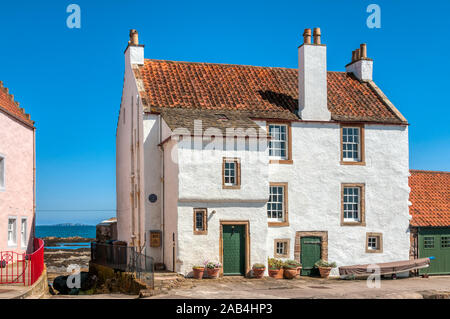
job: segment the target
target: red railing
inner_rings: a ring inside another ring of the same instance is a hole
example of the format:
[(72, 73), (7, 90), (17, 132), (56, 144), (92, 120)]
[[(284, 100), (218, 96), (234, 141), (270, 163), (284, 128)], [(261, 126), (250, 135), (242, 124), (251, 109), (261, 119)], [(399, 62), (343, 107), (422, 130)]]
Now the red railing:
[(34, 250), (33, 254), (20, 253), (9, 251), (0, 251), (0, 284), (19, 284), (30, 285), (34, 284), (41, 275), (44, 268), (44, 240), (35, 237), (33, 244)]

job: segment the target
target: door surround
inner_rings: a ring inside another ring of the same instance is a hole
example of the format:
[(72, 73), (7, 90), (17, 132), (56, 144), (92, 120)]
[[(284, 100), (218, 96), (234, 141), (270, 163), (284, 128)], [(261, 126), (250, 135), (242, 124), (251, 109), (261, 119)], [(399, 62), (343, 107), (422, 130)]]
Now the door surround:
[[(245, 237), (246, 235), (245, 244), (245, 276), (249, 275), (251, 269), (250, 268), (250, 240), (249, 221), (243, 221), (241, 220), (237, 221), (231, 220), (220, 220), (220, 224), (219, 247), (219, 262), (223, 265), (223, 225), (244, 225), (245, 227)], [(222, 266), (220, 270), (220, 275), (223, 276), (223, 266)]]
[(301, 251), (301, 238), (304, 237), (317, 237), (321, 238), (321, 259), (328, 261), (328, 232), (326, 231), (297, 231), (296, 234), (295, 238), (294, 255), (294, 259), (299, 262), (302, 262), (300, 261)]

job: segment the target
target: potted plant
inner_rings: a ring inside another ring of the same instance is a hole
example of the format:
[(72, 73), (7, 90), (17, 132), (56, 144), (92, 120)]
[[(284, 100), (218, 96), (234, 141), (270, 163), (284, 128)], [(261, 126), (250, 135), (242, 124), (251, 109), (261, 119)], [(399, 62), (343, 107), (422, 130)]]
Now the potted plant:
[(252, 268), (254, 276), (259, 279), (263, 277), (264, 273), (266, 268), (264, 264), (260, 263), (255, 263)]
[(328, 278), (328, 277), (330, 273), (331, 269), (336, 267), (336, 263), (334, 262), (328, 262), (321, 259), (317, 263), (316, 261), (315, 266), (319, 269), (320, 275), (323, 278)]
[(203, 277), (205, 267), (202, 265), (194, 265), (192, 269), (193, 269), (193, 275), (195, 279), (202, 279)]
[(218, 262), (206, 262), (205, 265), (207, 271), (208, 277), (213, 278), (213, 279), (217, 278), (221, 267), (221, 264)]
[(270, 258), (268, 259), (269, 271), (269, 276), (276, 279), (282, 279), (283, 277), (283, 272), (282, 265), (283, 265), (282, 261), (274, 258)]
[[(302, 267), (301, 263), (298, 262), (294, 260), (287, 260), (285, 263), (285, 269), (287, 268), (291, 269), (294, 268), (296, 269), (296, 273), (294, 277), (296, 276), (300, 276)], [(286, 276), (286, 272), (284, 275)]]

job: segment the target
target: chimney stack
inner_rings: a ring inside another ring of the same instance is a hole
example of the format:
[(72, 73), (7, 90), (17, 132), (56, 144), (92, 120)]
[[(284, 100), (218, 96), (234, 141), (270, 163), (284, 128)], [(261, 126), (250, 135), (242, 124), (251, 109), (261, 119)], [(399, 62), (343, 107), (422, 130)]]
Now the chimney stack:
[(298, 49), (298, 82), (299, 96), (298, 100), (299, 106), (299, 116), (302, 120), (319, 121), (329, 121), (331, 118), (331, 114), (328, 109), (327, 104), (327, 77), (326, 54), (326, 45), (321, 43), (321, 32), (320, 28), (314, 28), (313, 35), (314, 42), (311, 45), (311, 29), (305, 29), (303, 34), (304, 38), (304, 43)]
[(129, 39), (127, 48), (125, 52), (126, 63), (132, 64), (143, 65), (144, 63), (144, 45), (140, 44), (139, 43), (137, 30), (133, 29), (131, 29), (129, 33)]
[(373, 60), (367, 57), (367, 45), (364, 43), (359, 45), (361, 47), (352, 52), (352, 59), (350, 63), (346, 65), (346, 73), (353, 73), (356, 78), (363, 82), (370, 81), (372, 80), (373, 68)]

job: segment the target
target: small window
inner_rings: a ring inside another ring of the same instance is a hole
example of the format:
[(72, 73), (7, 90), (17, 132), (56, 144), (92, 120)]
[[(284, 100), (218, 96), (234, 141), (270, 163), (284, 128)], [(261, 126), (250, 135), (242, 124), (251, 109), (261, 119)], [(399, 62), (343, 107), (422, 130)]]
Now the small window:
[(450, 236), (442, 236), (441, 239), (441, 248), (450, 248)]
[(202, 208), (197, 208), (199, 209), (194, 209), (194, 218), (193, 222), (194, 228), (194, 234), (198, 235), (202, 235), (207, 234), (207, 210)]
[(27, 218), (22, 218), (21, 221), (21, 245), (23, 248), (27, 247), (28, 242), (27, 239)]
[(290, 253), (289, 252), (290, 243), (290, 239), (275, 239), (274, 244), (274, 257), (277, 258), (289, 258)]
[(222, 184), (223, 188), (240, 188), (240, 159), (236, 158), (223, 158), (222, 171)]
[(280, 223), (287, 223), (287, 183), (271, 183), (270, 188), (269, 200), (267, 204), (267, 213), (269, 224), (269, 226), (275, 226)]
[(9, 218), (8, 219), (8, 246), (16, 246), (17, 244), (17, 220), (15, 217), (11, 217)]
[(5, 187), (5, 157), (0, 155), (0, 190), (3, 190)]
[(380, 233), (367, 233), (366, 238), (366, 252), (369, 253), (381, 253), (382, 251), (382, 234)]
[(427, 249), (433, 249), (435, 246), (434, 241), (434, 237), (426, 236), (424, 238), (424, 248)]
[(364, 164), (364, 125), (358, 126), (341, 126), (341, 163), (346, 164)]
[(344, 209), (344, 222), (360, 222), (360, 197), (361, 191), (360, 187), (344, 187), (343, 201)]

